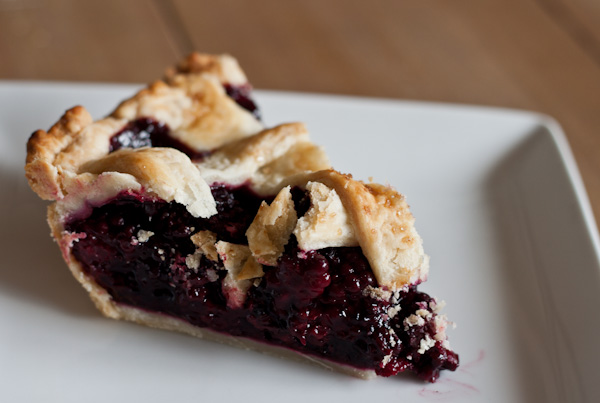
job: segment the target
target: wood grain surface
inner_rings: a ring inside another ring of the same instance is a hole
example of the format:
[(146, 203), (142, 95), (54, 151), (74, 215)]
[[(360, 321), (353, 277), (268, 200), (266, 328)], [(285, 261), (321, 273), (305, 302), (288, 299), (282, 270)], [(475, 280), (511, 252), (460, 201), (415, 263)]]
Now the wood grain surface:
[(256, 88), (347, 94), (488, 105), (533, 110), (553, 116), (564, 127), (587, 187), (596, 217), (600, 217), (600, 0), (432, 0), (410, 1), (378, 0), (315, 0), (293, 1), (265, 0), (258, 1), (130, 0), (79, 1), (75, 0), (0, 0), (0, 79), (13, 79), (145, 82), (160, 76), (164, 68), (192, 50), (231, 53), (238, 58)]

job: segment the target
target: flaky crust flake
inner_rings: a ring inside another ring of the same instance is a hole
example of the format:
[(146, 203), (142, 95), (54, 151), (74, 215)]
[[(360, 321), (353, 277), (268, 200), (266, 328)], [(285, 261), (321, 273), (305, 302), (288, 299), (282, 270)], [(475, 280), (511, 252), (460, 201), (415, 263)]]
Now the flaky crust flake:
[(253, 221), (246, 232), (249, 247), (256, 260), (262, 264), (270, 266), (275, 266), (279, 258), (282, 254), (297, 223), (297, 216), (289, 185), (281, 190), (270, 205), (263, 201)]
[(210, 260), (214, 261), (218, 261), (218, 253), (215, 245), (217, 241), (216, 234), (212, 232), (207, 230), (203, 230), (198, 232), (190, 237), (190, 238), (201, 254), (205, 256)]
[(346, 209), (343, 205), (336, 191), (319, 182), (307, 182), (306, 189), (310, 194), (311, 205), (307, 212), (299, 219), (293, 232), (298, 241), (298, 245), (301, 249), (308, 250), (313, 250), (331, 247), (354, 246), (358, 245), (354, 230), (347, 216)]

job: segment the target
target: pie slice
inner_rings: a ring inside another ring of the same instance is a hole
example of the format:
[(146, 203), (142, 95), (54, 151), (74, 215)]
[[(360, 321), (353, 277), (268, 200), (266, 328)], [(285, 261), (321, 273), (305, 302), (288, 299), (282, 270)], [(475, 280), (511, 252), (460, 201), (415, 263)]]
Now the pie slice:
[(442, 304), (416, 288), (427, 278), (429, 263), (404, 197), (386, 186), (362, 183), (332, 169), (323, 150), (311, 142), (303, 124), (293, 123), (264, 128), (246, 77), (233, 57), (193, 54), (167, 75), (122, 103), (109, 117), (96, 121), (80, 105), (68, 111), (48, 132), (39, 130), (29, 139), (26, 172), (31, 187), (41, 198), (54, 201), (48, 209), (48, 221), (68, 267), (104, 315), (278, 354), (304, 358), (363, 378), (411, 371), (426, 380), (434, 382), (442, 369), (456, 370), (459, 358), (449, 347), (445, 331), (449, 323), (439, 312)]

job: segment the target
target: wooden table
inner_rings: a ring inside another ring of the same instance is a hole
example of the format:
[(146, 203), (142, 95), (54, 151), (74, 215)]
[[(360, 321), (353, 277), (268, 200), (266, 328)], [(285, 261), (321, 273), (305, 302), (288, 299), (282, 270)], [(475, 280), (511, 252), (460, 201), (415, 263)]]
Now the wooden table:
[(133, 0), (80, 1), (76, 0), (0, 0), (0, 79), (70, 80), (126, 82), (146, 82), (160, 76), (165, 67), (195, 49), (208, 52), (227, 52), (237, 56), (256, 88), (321, 92), (490, 105), (539, 111), (555, 117), (564, 127), (586, 184), (596, 216), (600, 217), (600, 0), (429, 0), (410, 1), (392, 0), (310, 0), (296, 1), (262, 0), (253, 1)]

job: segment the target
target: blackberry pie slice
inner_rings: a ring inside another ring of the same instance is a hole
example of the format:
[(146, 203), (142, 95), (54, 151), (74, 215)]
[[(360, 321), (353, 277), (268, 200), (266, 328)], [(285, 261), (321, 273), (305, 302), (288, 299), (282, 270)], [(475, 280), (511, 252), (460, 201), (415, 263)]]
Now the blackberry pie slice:
[(48, 207), (48, 223), (70, 269), (104, 315), (276, 354), (301, 358), (363, 378), (409, 371), (428, 381), (435, 381), (443, 369), (456, 370), (459, 357), (450, 349), (445, 332), (450, 322), (439, 311), (443, 304), (416, 288), (428, 277), (429, 262), (404, 197), (389, 187), (357, 181), (332, 169), (323, 150), (310, 141), (305, 126), (295, 122), (265, 129), (246, 78), (236, 61), (229, 56), (193, 54), (175, 68), (168, 70), (165, 79), (154, 83), (121, 104), (109, 117), (94, 122), (83, 106), (70, 109), (48, 132), (39, 130), (30, 137), (25, 171), (31, 187), (41, 198), (55, 201)]

